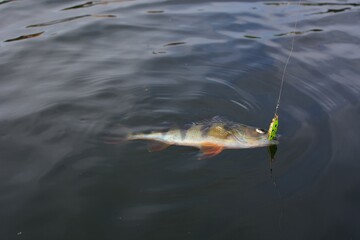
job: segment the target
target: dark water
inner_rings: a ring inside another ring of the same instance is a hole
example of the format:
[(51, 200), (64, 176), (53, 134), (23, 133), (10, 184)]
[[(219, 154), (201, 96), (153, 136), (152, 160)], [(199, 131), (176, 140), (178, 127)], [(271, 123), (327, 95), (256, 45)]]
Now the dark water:
[[(0, 239), (279, 239), (360, 239), (360, 102), (359, 98), (360, 40), (360, 3), (355, 1), (310, 1), (298, 6), (281, 2), (173, 1), (86, 1), (14, 0), (0, 3)], [(289, 65), (279, 114), (282, 139), (271, 168), (267, 149), (229, 150), (209, 160), (197, 161), (197, 150), (184, 147), (172, 147), (161, 152), (149, 153), (144, 142), (130, 142), (114, 145), (103, 143), (103, 135), (116, 134), (125, 127), (135, 130), (148, 130), (171, 124), (185, 124), (219, 115), (241, 123), (266, 128), (272, 118), (284, 63), (289, 53), (293, 28), (298, 13), (299, 17), (294, 53)]]

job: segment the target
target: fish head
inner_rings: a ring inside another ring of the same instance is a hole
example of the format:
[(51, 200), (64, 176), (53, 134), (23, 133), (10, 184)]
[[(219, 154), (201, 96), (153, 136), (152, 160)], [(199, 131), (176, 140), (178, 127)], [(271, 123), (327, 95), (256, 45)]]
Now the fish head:
[(240, 147), (248, 148), (255, 147), (260, 147), (274, 145), (278, 143), (278, 141), (276, 140), (269, 140), (268, 137), (268, 133), (266, 130), (259, 128), (252, 127), (240, 124), (237, 124), (232, 127), (231, 134), (233, 138), (239, 146)]

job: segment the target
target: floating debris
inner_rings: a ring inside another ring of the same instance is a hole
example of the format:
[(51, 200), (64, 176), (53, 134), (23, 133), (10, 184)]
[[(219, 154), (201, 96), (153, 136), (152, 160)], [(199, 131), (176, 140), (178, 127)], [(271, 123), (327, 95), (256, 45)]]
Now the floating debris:
[(40, 33), (36, 33), (27, 35), (23, 35), (16, 38), (6, 40), (3, 42), (9, 42), (21, 40), (32, 38), (37, 37), (43, 34), (45, 32), (38, 32)]

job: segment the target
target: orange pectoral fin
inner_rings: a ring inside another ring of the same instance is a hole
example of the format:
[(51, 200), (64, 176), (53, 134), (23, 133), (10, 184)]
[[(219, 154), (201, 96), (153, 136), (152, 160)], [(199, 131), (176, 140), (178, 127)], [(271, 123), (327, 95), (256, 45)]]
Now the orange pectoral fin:
[(150, 152), (154, 152), (161, 151), (165, 149), (171, 145), (169, 144), (168, 144), (161, 142), (155, 141), (151, 141), (150, 143), (149, 141), (148, 147), (148, 151)]
[(222, 146), (211, 143), (205, 143), (203, 144), (202, 144), (200, 149), (202, 153), (202, 154), (199, 158), (199, 160), (212, 157), (217, 155), (223, 151), (224, 147)]

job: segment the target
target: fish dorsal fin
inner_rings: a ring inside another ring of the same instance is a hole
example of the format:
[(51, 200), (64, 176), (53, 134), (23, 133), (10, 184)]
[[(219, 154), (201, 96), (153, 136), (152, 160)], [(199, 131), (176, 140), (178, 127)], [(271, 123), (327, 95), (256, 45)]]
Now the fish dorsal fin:
[(194, 123), (194, 124), (199, 125), (209, 125), (215, 123), (221, 123), (225, 124), (226, 123), (230, 123), (230, 121), (224, 117), (219, 116), (215, 116), (210, 119), (203, 120), (195, 122)]
[(150, 141), (148, 144), (148, 151), (150, 152), (154, 152), (161, 151), (169, 147), (171, 145), (169, 144), (157, 141)]
[(203, 143), (200, 148), (202, 154), (199, 158), (199, 160), (206, 159), (204, 158), (209, 158), (217, 155), (222, 152), (224, 148), (222, 146), (215, 144), (208, 142), (210, 143)]
[(226, 118), (218, 115), (216, 116), (214, 116), (211, 120), (211, 122), (213, 122), (226, 123), (230, 121)]
[(176, 130), (178, 130), (179, 129), (179, 125), (176, 123), (172, 123), (170, 126), (169, 131)]

